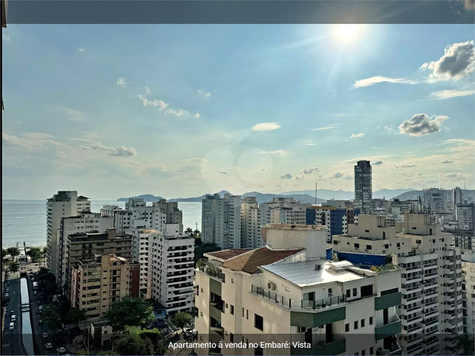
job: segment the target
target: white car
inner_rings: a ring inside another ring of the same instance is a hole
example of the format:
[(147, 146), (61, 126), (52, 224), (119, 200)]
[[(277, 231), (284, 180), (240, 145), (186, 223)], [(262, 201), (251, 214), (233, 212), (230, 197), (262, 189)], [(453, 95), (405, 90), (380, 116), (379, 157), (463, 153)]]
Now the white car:
[(43, 338), (48, 338), (49, 334), (48, 336), (48, 332), (47, 334), (46, 332), (42, 334)]
[(63, 347), (60, 347), (55, 350), (60, 354), (64, 354), (67, 350)]
[(52, 343), (47, 343), (44, 345), (46, 349), (52, 349), (53, 347)]
[(16, 315), (14, 314), (12, 315), (11, 316), (11, 321), (14, 322), (16, 321)]
[(43, 310), (43, 306), (41, 304), (38, 309), (40, 310), (38, 311), (42, 311)]
[(14, 330), (14, 324), (12, 321), (9, 326), (9, 330)]

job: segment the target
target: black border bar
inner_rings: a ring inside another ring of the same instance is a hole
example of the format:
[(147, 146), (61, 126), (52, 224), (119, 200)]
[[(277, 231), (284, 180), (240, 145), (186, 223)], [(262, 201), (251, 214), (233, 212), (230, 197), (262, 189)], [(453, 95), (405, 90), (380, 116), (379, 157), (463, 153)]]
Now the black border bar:
[(306, 0), (243, 0), (239, 1), (233, 0), (196, 1), (182, 0), (93, 0), (8, 0), (7, 24), (324, 24), (347, 23), (376, 24), (475, 24), (475, 10), (465, 8), (463, 0)]

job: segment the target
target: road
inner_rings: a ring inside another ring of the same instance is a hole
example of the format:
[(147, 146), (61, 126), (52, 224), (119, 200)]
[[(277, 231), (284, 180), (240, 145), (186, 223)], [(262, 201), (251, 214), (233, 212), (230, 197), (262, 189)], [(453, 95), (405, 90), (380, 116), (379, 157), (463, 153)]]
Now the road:
[[(7, 313), (5, 320), (5, 327), (6, 331), (4, 336), (2, 339), (2, 355), (26, 355), (26, 352), (23, 347), (22, 338), (21, 309), (20, 311), (21, 300), (20, 291), (19, 274), (15, 273), (10, 276), (10, 284), (9, 288), (10, 302), (6, 305)], [(9, 331), (9, 325), (11, 321), (11, 311), (13, 310), (16, 316), (15, 327), (13, 331)]]

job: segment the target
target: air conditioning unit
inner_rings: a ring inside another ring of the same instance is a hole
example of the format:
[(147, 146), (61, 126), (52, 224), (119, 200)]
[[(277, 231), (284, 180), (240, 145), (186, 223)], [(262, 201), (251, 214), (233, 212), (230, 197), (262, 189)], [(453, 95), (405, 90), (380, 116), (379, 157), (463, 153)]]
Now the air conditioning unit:
[(276, 288), (276, 284), (270, 281), (269, 280), (267, 287), (268, 285), (268, 289), (275, 290)]

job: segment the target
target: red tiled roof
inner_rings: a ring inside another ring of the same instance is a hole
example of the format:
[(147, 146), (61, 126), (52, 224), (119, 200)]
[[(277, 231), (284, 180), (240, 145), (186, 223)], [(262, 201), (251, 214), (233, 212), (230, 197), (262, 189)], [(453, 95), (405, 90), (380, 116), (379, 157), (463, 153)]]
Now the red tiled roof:
[(236, 271), (243, 271), (251, 274), (257, 272), (259, 266), (268, 265), (290, 256), (304, 249), (282, 250), (277, 250), (279, 251), (272, 250), (266, 247), (263, 247), (237, 256), (224, 262), (221, 267), (230, 269)]
[(223, 260), (227, 260), (247, 252), (251, 251), (251, 249), (226, 249), (228, 250), (224, 250), (206, 253), (209, 255)]

